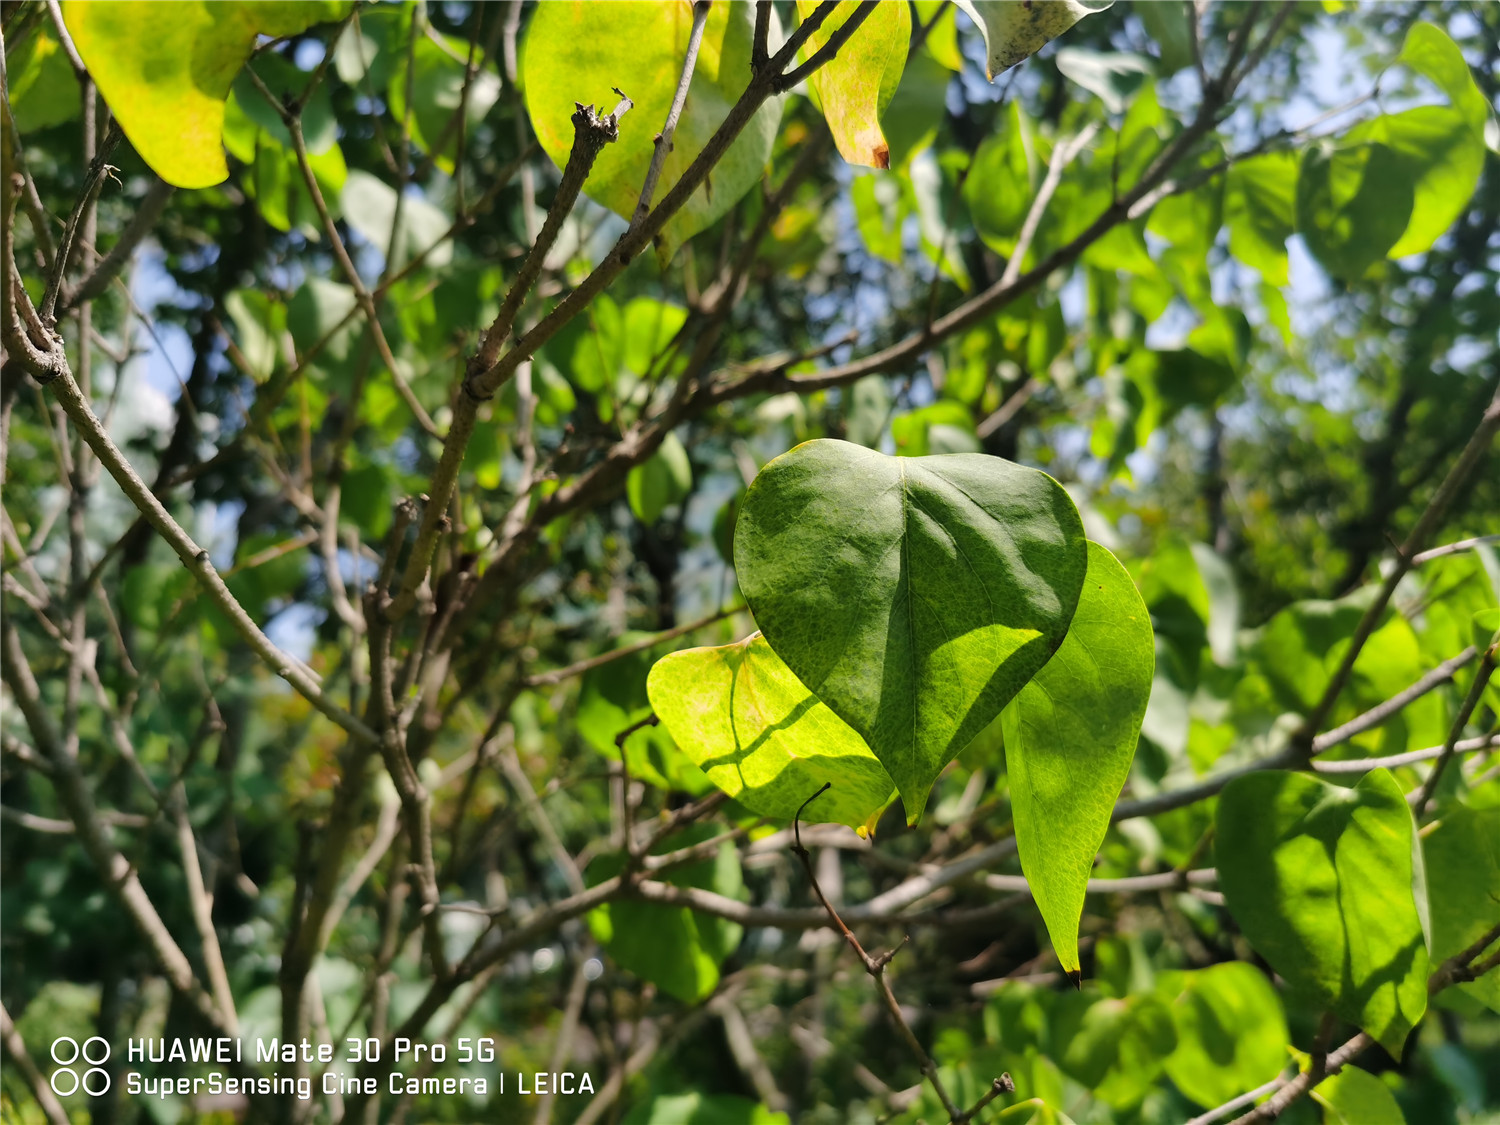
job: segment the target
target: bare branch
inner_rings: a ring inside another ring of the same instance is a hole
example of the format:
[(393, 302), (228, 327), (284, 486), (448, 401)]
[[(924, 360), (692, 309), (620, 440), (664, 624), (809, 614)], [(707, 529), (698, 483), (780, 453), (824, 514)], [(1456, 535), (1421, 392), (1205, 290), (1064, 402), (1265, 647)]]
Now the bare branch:
[(887, 1010), (924, 1076), (932, 1086), (951, 1121), (957, 1121), (961, 1113), (941, 1081), (936, 1064), (917, 1040), (892, 992), (885, 970), (900, 946), (875, 956), (868, 954), (825, 895), (816, 876), (810, 853), (800, 842), (800, 817), (805, 808), (831, 787), (831, 783), (826, 783), (804, 802), (793, 821), (794, 842), (792, 850), (800, 861), (815, 895), (832, 922), (861, 961), (867, 972), (874, 980)]
[(1318, 736), (1312, 741), (1312, 754), (1320, 754), (1366, 730), (1379, 726), (1409, 704), (1435, 688), (1451, 681), (1456, 673), (1474, 659), (1478, 652), (1472, 645), (1464, 651), (1433, 669), (1403, 691), (1333, 730)]
[(69, 1117), (31, 1057), (24, 1041), (3, 1004), (0, 1004), (0, 1041), (25, 1080), (39, 1106), (50, 1125), (69, 1125)]
[(526, 687), (531, 688), (555, 684), (618, 660), (655, 647), (660, 644), (694, 632), (743, 611), (745, 606), (734, 606), (681, 626), (676, 627), (615, 650), (571, 664), (562, 668), (527, 676), (523, 682)]
[(81, 304), (101, 296), (109, 285), (121, 272), (142, 240), (149, 234), (175, 191), (174, 187), (157, 177), (151, 184), (125, 229), (109, 251), (77, 286), (70, 290), (60, 304), (60, 311), (65, 312)]

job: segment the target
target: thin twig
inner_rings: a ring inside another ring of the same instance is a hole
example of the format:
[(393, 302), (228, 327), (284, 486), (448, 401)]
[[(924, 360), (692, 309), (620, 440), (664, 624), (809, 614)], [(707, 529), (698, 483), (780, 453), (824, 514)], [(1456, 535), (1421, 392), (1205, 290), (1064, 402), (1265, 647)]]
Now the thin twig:
[(1500, 542), (1500, 534), (1488, 534), (1460, 540), (1421, 552), (1412, 558), (1412, 566), (1419, 566), (1439, 558), (1465, 551), (1478, 546)]
[(1433, 669), (1396, 695), (1336, 728), (1316, 737), (1312, 744), (1312, 754), (1318, 755), (1352, 738), (1362, 732), (1380, 725), (1409, 704), (1439, 686), (1452, 680), (1456, 672), (1473, 660), (1478, 652), (1472, 645)]
[(1451, 504), (1478, 465), (1487, 455), (1494, 435), (1500, 428), (1500, 392), (1496, 393), (1466, 445), (1401, 546), (1377, 594), (1358, 623), (1343, 657), (1318, 702), (1305, 719), (1292, 744), (1312, 749), (1315, 734), (1333, 708), (1346, 685), (1365, 643), (1376, 628), (1397, 586), (1414, 565), (1414, 558), (1440, 524)]
[(692, 7), (692, 23), (680, 78), (664, 124), (660, 132), (655, 135), (653, 153), (631, 223), (633, 227), (643, 222), (649, 213), (659, 178), (667, 156), (673, 149), (673, 139), (691, 84), (710, 7), (710, 0), (694, 0)]
[(4, 1005), (0, 1003), (0, 1039), (16, 1067), (20, 1071), (37, 1103), (50, 1125), (69, 1125), (69, 1118), (47, 1080), (42, 1074), (31, 1057), (26, 1045)]
[(695, 621), (656, 634), (618, 649), (568, 665), (562, 668), (529, 675), (523, 680), (525, 687), (530, 688), (552, 685), (637, 653), (648, 650), (666, 642), (691, 633), (743, 611), (745, 606), (735, 606), (717, 612)]
[(1453, 721), (1442, 751), (1422, 787), (1413, 807), (1413, 815), (1420, 820), (1433, 797), (1449, 762), (1455, 753), (1462, 733), (1479, 702), (1496, 668), (1496, 654), (1500, 644), (1500, 633), (1488, 645), (1468, 691)]
[[(957, 1121), (961, 1113), (941, 1082), (936, 1064), (917, 1040), (892, 992), (885, 970), (901, 946), (875, 956), (870, 955), (842, 919), (823, 891), (816, 876), (810, 853), (800, 842), (800, 818), (806, 807), (830, 788), (832, 783), (826, 783), (799, 807), (793, 823), (794, 841), (791, 851), (799, 858), (816, 897), (834, 925), (858, 957), (875, 982), (886, 1007), (908, 1048), (917, 1060), (921, 1072), (931, 1084), (951, 1121)], [(909, 935), (901, 944), (909, 940)]]
[(1022, 267), (1048, 206), (1060, 183), (1064, 171), (1095, 137), (1101, 127), (1101, 122), (1091, 122), (1073, 138), (1056, 147), (1046, 175), (1026, 215), (1016, 241), (1015, 247), (1007, 262), (999, 283), (1002, 289), (1014, 286), (1021, 273)]
[(475, 354), (470, 358), (439, 463), (428, 486), (429, 497), (400, 588), (387, 611), (393, 621), (409, 612), (430, 566), (442, 520), (455, 487), (462, 458), (477, 421), (479, 405), (495, 394), (504, 378), (494, 375), (494, 362), (511, 331), (522, 304), (540, 274), (546, 256), (572, 210), (593, 165), (604, 146), (618, 139), (618, 114), (629, 108), (628, 98), (615, 113), (600, 116), (593, 107), (579, 105), (572, 118), (575, 131), (574, 144), (546, 220)]

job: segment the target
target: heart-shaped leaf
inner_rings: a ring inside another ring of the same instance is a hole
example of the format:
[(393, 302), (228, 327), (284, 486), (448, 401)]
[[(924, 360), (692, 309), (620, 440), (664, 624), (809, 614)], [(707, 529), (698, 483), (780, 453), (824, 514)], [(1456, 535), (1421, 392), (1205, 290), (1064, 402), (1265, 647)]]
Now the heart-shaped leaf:
[(226, 100), (235, 77), (250, 56), (258, 35), (281, 37), (295, 34), (316, 23), (341, 19), (351, 6), (350, 0), (297, 0), (288, 3), (257, 0), (188, 1), (168, 4), (150, 0), (119, 0), (109, 3), (68, 0), (63, 18), (91, 75), (137, 152), (167, 182), (183, 188), (202, 188), (222, 182), (229, 175), (221, 140)]
[(1413, 819), (1402, 791), (1386, 769), (1375, 769), (1352, 788), (1343, 788), (1304, 774), (1267, 770), (1236, 779), (1223, 791), (1218, 808), (1215, 846), (1221, 886), (1229, 909), (1252, 947), (1294, 987), (1363, 1029), (1399, 1059), (1406, 1036), (1426, 1011), (1428, 955), (1423, 917), (1427, 896)]
[(1154, 676), (1154, 641), (1148, 609), (1127, 572), (1105, 547), (1089, 542), (1088, 569), (1071, 625), (1060, 648), (1001, 714), (1019, 859), (1064, 971), (1076, 976), (1079, 970), (1077, 938), (1088, 878), (1134, 756)]
[(894, 794), (891, 778), (856, 732), (804, 687), (758, 632), (746, 640), (726, 646), (688, 649), (667, 655), (653, 666), (647, 684), (651, 704), (675, 742), (722, 790), (755, 813), (788, 820), (827, 782), (832, 787), (806, 807), (803, 821), (843, 823), (865, 834)]
[(895, 781), (912, 824), (919, 817), (937, 774), (986, 726), (1057, 650), (1072, 618), (1087, 567), (1087, 546), (1078, 512), (1062, 486), (1042, 472), (978, 453), (895, 459), (847, 442), (824, 439), (804, 443), (767, 464), (747, 491), (735, 532), (735, 562), (740, 585), (767, 640), (800, 680), (863, 738)]

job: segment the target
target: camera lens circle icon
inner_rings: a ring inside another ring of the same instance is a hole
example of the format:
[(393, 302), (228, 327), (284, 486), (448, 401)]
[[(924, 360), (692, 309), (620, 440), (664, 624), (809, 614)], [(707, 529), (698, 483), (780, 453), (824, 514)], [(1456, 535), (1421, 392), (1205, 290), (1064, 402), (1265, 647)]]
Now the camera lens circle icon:
[[(54, 1040), (51, 1046), (51, 1056), (54, 1062), (63, 1066), (68, 1066), (77, 1060), (81, 1052), (80, 1044), (74, 1038), (63, 1036)], [(59, 1057), (59, 1049), (65, 1044), (72, 1050), (67, 1058)]]
[[(81, 1045), (73, 1037), (63, 1036), (53, 1040), (50, 1052), (52, 1059), (58, 1066), (49, 1079), (49, 1085), (58, 1097), (68, 1097), (78, 1092), (80, 1085), (86, 1094), (97, 1097), (109, 1091), (112, 1081), (111, 1074), (100, 1065), (108, 1061), (111, 1055), (111, 1047), (107, 1040), (99, 1036), (91, 1036)], [(72, 1065), (81, 1058), (90, 1065), (80, 1077)]]
[(55, 1071), (48, 1082), (54, 1093), (61, 1097), (67, 1097), (77, 1092), (80, 1082), (78, 1074), (71, 1068), (63, 1067)]

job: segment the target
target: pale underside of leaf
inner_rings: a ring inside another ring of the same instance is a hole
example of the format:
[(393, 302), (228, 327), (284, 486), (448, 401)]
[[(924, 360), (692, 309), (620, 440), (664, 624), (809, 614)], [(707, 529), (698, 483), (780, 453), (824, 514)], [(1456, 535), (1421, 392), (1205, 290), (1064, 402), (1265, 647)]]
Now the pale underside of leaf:
[(983, 34), (987, 49), (987, 76), (993, 81), (999, 74), (1027, 58), (1049, 42), (1069, 29), (1086, 15), (1109, 7), (1114, 0), (955, 0), (956, 5), (971, 18)]

